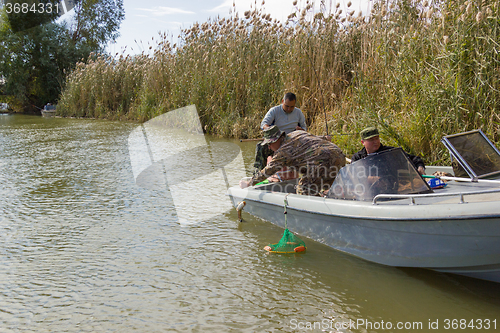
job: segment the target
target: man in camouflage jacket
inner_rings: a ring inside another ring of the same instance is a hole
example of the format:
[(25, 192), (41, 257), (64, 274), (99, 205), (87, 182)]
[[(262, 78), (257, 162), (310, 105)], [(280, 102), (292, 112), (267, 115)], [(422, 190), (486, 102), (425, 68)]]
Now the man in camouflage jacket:
[(299, 175), (297, 190), (297, 194), (310, 195), (319, 195), (322, 190), (328, 190), (341, 167), (345, 166), (345, 156), (339, 147), (321, 137), (313, 135), (301, 130), (298, 130), (288, 134), (281, 131), (274, 125), (264, 131), (264, 140), (263, 144), (267, 144), (274, 152), (273, 158), (268, 165), (254, 175), (248, 183), (242, 185), (254, 185), (278, 172), (286, 167), (289, 170), (295, 170)]

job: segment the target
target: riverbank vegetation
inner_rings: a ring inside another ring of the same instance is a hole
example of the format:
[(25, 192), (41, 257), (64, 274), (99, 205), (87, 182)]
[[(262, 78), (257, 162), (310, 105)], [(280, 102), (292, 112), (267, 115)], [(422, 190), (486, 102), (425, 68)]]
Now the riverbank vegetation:
[(282, 95), (288, 91), (296, 92), (300, 106), (313, 133), (324, 134), (326, 121), (335, 142), (350, 154), (360, 147), (358, 132), (368, 125), (378, 125), (385, 143), (401, 146), (407, 151), (424, 156), (425, 162), (439, 162), (448, 157), (439, 141), (443, 135), (480, 128), (497, 143), (500, 138), (500, 120), (498, 111), (500, 106), (500, 6), (496, 0), (443, 0), (431, 1), (395, 0), (374, 3), (371, 13), (356, 13), (349, 4), (329, 4), (322, 0), (319, 11), (310, 3), (299, 4), (286, 22), (277, 22), (260, 7), (245, 13), (243, 18), (234, 13), (230, 19), (214, 19), (182, 31), (180, 45), (171, 45), (166, 35), (154, 42), (148, 54), (115, 57), (99, 56), (85, 64), (81, 63), (69, 77), (59, 103), (59, 112), (66, 116), (93, 117), (145, 121), (170, 110), (190, 104), (197, 106), (205, 131), (215, 135), (243, 138), (260, 136), (259, 123), (267, 110), (280, 102)]

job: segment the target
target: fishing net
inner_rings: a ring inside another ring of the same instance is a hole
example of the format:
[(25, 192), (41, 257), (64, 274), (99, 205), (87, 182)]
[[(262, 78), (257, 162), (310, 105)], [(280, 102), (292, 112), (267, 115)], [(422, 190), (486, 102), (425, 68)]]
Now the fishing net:
[(284, 200), (285, 204), (284, 206), (285, 222), (285, 228), (284, 233), (281, 239), (278, 243), (274, 244), (270, 244), (263, 248), (270, 253), (293, 253), (302, 252), (306, 250), (305, 242), (288, 230), (287, 225), (287, 213), (286, 209), (288, 204), (286, 197), (289, 195), (286, 195)]
[(287, 229), (285, 229), (284, 233), (281, 239), (278, 243), (274, 244), (270, 244), (263, 249), (273, 253), (291, 253), (302, 252), (306, 250), (305, 242), (291, 232)]

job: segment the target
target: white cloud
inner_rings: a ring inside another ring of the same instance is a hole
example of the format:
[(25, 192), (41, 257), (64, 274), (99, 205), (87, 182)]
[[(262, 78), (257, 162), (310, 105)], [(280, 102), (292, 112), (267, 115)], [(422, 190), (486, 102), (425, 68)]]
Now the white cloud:
[(159, 7), (149, 8), (136, 8), (136, 10), (140, 10), (148, 12), (155, 16), (162, 16), (176, 14), (195, 14), (195, 12), (189, 11), (184, 10), (179, 8), (168, 7), (158, 6)]
[(214, 12), (218, 13), (223, 11), (226, 12), (233, 6), (233, 0), (225, 0), (223, 3), (211, 9), (207, 10), (209, 12)]

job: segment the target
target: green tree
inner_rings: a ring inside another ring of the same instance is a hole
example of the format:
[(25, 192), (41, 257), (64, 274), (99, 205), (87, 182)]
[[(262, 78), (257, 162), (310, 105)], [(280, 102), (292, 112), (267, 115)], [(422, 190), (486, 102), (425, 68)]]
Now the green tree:
[(22, 30), (19, 25), (14, 29), (4, 6), (0, 13), (0, 76), (5, 79), (3, 93), (10, 96), (9, 102), (18, 110), (33, 111), (49, 102), (56, 103), (65, 80), (65, 76), (74, 68), (77, 62), (88, 59), (89, 55), (93, 53), (102, 53), (107, 42), (115, 40), (118, 35), (118, 28), (124, 17), (123, 0), (75, 0), (74, 14), (69, 21), (56, 22), (54, 17), (42, 24), (32, 24), (43, 20), (37, 16), (26, 17), (25, 25), (30, 28)]
[(5, 11), (6, 11), (10, 26), (14, 33), (27, 30), (34, 27), (51, 21), (63, 14), (62, 7), (59, 2), (59, 0), (4, 0)]
[(89, 45), (93, 50), (100, 50), (110, 41), (115, 41), (119, 34), (118, 32), (119, 26), (124, 17), (123, 0), (74, 0), (75, 4), (75, 18), (70, 28), (73, 41), (78, 42), (83, 42)]

